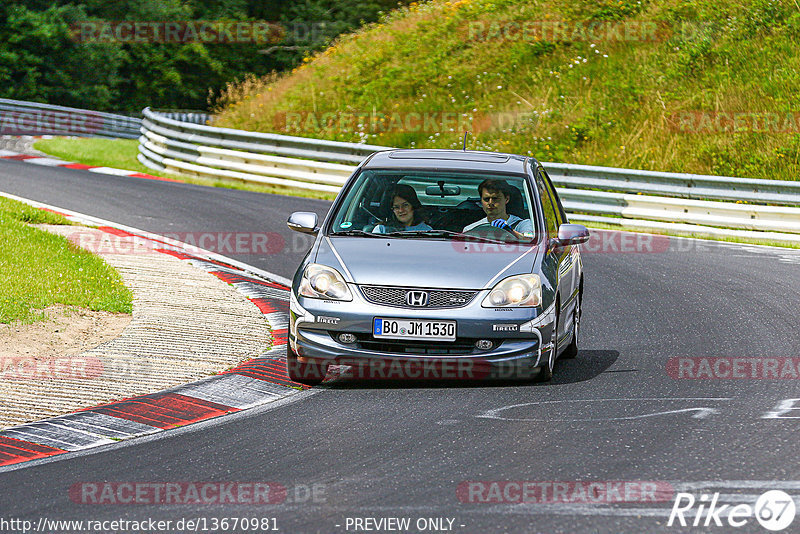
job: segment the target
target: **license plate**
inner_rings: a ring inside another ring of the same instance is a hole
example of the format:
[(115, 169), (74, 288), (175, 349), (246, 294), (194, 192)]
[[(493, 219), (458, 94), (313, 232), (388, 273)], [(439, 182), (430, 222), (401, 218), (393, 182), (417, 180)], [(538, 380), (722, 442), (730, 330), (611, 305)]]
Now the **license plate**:
[(446, 341), (456, 341), (456, 321), (415, 320), (386, 318), (374, 318), (373, 331), (374, 338), (405, 339), (430, 339)]

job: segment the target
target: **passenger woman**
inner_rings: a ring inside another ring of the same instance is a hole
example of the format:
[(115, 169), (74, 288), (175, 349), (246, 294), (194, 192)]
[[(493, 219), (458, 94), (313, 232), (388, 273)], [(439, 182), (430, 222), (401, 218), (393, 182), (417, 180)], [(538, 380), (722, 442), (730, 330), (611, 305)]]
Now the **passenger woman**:
[(386, 224), (379, 224), (373, 229), (373, 233), (386, 233), (394, 231), (427, 231), (433, 229), (425, 221), (424, 209), (421, 204), (414, 189), (410, 186), (405, 184), (399, 184), (393, 189), (391, 208), (392, 213)]

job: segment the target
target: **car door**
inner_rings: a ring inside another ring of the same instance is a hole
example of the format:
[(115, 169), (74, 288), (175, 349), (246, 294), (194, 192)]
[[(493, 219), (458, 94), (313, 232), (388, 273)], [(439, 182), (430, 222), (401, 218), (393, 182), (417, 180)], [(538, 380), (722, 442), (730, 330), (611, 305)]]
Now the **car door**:
[[(577, 291), (577, 284), (575, 258), (573, 251), (573, 246), (549, 248), (547, 253), (551, 258), (557, 269), (558, 290), (560, 303), (559, 318), (559, 338), (563, 337), (572, 323), (575, 306), (574, 297)], [(566, 222), (565, 214), (550, 180), (543, 168), (539, 166), (537, 170), (537, 186), (539, 190), (549, 241), (558, 237), (558, 229), (560, 225)]]
[[(557, 238), (558, 233), (559, 219), (558, 211), (548, 190), (543, 174), (540, 171), (536, 173), (536, 184), (538, 191), (545, 223), (546, 238), (544, 242), (549, 244), (551, 240)], [(544, 260), (547, 271), (552, 274), (549, 279), (557, 281), (555, 284), (559, 293), (560, 301), (562, 306), (566, 302), (565, 297), (568, 297), (569, 293), (564, 294), (564, 289), (559, 282), (561, 277), (562, 266), (567, 252), (562, 248), (547, 245), (546, 250), (546, 254)]]

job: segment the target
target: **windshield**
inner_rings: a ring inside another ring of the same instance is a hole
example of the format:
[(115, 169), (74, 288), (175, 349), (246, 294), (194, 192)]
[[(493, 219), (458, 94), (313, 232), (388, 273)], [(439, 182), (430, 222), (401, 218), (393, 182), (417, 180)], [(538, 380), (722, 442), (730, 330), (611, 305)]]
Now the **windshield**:
[(334, 235), (381, 235), (406, 239), (456, 239), (465, 237), (505, 242), (534, 242), (539, 234), (529, 185), (524, 176), (452, 171), (394, 170), (367, 170), (360, 173), (333, 217), (330, 233)]

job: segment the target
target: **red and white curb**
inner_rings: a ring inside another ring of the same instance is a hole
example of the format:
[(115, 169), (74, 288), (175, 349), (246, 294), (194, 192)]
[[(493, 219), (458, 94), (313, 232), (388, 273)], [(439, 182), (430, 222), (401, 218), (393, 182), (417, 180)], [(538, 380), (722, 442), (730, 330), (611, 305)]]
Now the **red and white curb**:
[(13, 427), (0, 431), (0, 467), (113, 443), (120, 440), (154, 433), (258, 406), (296, 395), (308, 387), (291, 381), (286, 372), (285, 354), (287, 338), (290, 281), (286, 279), (222, 256), (166, 238), (104, 220), (0, 192), (1, 196), (24, 202), (38, 208), (58, 213), (73, 221), (91, 225), (115, 235), (128, 235), (152, 241), (157, 251), (174, 256), (208, 272), (233, 285), (262, 311), (270, 325), (273, 337), (271, 348), (263, 354), (221, 374), (170, 389), (88, 408), (69, 414)]
[(180, 182), (180, 180), (154, 176), (149, 174), (114, 168), (101, 166), (86, 165), (81, 163), (69, 162), (56, 158), (35, 155), (25, 154), (7, 150), (0, 150), (0, 159), (13, 160), (44, 166), (68, 168), (82, 170), (87, 170), (94, 173), (138, 178), (162, 181)]

